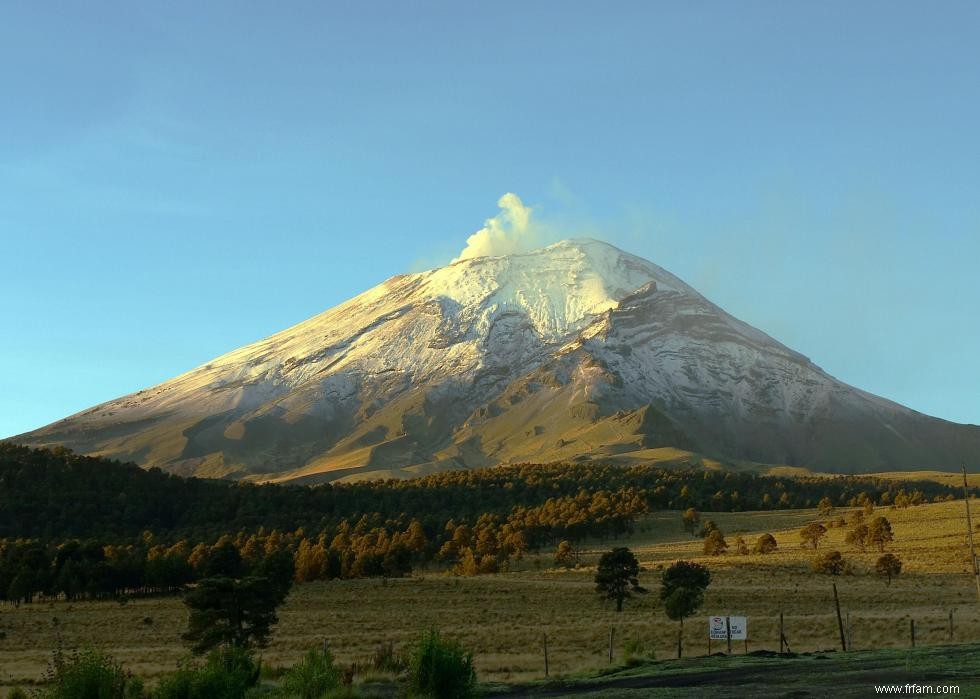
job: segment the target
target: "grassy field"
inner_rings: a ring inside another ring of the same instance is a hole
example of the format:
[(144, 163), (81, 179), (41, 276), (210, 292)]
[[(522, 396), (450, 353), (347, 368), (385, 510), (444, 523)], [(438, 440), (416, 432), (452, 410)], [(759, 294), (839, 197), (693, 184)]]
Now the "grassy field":
[[(267, 665), (291, 665), (307, 649), (328, 640), (340, 663), (366, 660), (378, 644), (390, 641), (403, 649), (425, 628), (437, 628), (473, 649), (481, 681), (525, 684), (543, 677), (542, 636), (547, 632), (552, 676), (576, 676), (607, 667), (609, 629), (614, 627), (614, 662), (621, 662), (627, 643), (635, 655), (667, 659), (675, 654), (677, 625), (664, 617), (656, 595), (660, 568), (678, 559), (698, 560), (709, 565), (714, 578), (701, 613), (685, 625), (685, 650), (692, 656), (708, 652), (704, 616), (729, 613), (749, 616), (749, 650), (778, 649), (778, 615), (783, 610), (788, 640), (794, 653), (832, 649), (839, 644), (830, 578), (809, 572), (813, 551), (801, 549), (798, 528), (820, 517), (813, 511), (776, 511), (705, 515), (716, 521), (732, 542), (736, 531), (744, 531), (750, 545), (761, 532), (773, 532), (780, 550), (767, 556), (733, 554), (704, 558), (700, 541), (682, 532), (679, 512), (652, 513), (628, 541), (605, 542), (584, 548), (580, 570), (552, 570), (549, 555), (525, 560), (519, 570), (492, 576), (454, 579), (434, 571), (399, 580), (337, 581), (297, 585), (282, 611), (273, 643), (262, 654)], [(907, 647), (909, 619), (915, 619), (918, 645), (948, 643), (948, 612), (954, 610), (954, 643), (980, 642), (980, 609), (967, 557), (962, 500), (901, 510), (878, 510), (892, 521), (896, 541), (888, 548), (905, 562), (903, 574), (888, 587), (870, 572), (877, 554), (851, 552), (843, 543), (844, 529), (832, 528), (818, 551), (841, 549), (854, 572), (836, 579), (844, 612), (850, 615), (853, 648), (862, 650)], [(58, 642), (68, 647), (88, 643), (110, 651), (131, 671), (149, 679), (173, 669), (186, 652), (179, 638), (187, 619), (179, 598), (156, 598), (128, 602), (41, 603), (0, 607), (0, 687), (38, 679)], [(594, 595), (591, 569), (602, 550), (625, 544), (633, 548), (645, 569), (640, 581), (653, 592), (630, 599), (621, 615)]]

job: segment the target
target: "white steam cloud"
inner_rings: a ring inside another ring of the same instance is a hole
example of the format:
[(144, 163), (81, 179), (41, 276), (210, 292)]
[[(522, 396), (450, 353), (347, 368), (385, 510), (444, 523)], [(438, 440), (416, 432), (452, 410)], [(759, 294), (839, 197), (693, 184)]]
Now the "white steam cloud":
[(540, 228), (536, 223), (531, 221), (532, 209), (526, 206), (517, 195), (509, 192), (501, 197), (497, 203), (501, 210), (497, 215), (486, 220), (483, 228), (471, 235), (467, 240), (467, 245), (453, 262), (479, 257), (508, 255), (533, 249), (539, 246)]

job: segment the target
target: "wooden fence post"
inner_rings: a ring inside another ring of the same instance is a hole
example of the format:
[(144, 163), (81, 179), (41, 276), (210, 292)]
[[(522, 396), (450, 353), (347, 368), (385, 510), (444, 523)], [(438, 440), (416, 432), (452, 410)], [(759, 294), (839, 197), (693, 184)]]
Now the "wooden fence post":
[(549, 675), (549, 670), (548, 647), (547, 635), (545, 632), (543, 635), (544, 665), (546, 679)]
[(730, 620), (730, 616), (726, 616), (726, 622), (727, 644), (727, 651), (728, 655), (732, 655), (732, 647), (731, 642), (732, 640), (731, 635)]
[(970, 510), (969, 497), (966, 466), (962, 466), (964, 498), (966, 511), (966, 522), (968, 537), (970, 548), (970, 558), (976, 585), (978, 599), (980, 599), (980, 566), (978, 563), (974, 542), (973, 529)]
[(915, 623), (914, 619), (910, 618), (910, 639), (911, 647), (915, 649)]
[(608, 662), (611, 664), (613, 660), (613, 649), (614, 631), (614, 627), (610, 627), (609, 635), (608, 658)]
[(846, 652), (847, 648), (843, 623), (840, 607), (838, 593), (836, 583), (833, 583), (833, 590), (836, 613), (839, 629), (840, 638), (842, 650)]
[(779, 646), (780, 648), (779, 653), (782, 654), (784, 653), (785, 638), (784, 631), (784, 615), (781, 609), (779, 617)]
[(954, 638), (954, 630), (953, 613), (953, 609), (950, 609), (948, 616), (948, 639), (951, 643)]

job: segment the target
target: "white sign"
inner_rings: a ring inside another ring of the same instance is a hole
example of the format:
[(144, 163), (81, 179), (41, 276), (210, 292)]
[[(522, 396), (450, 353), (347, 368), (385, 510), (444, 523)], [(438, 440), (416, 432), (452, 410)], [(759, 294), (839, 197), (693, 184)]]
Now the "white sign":
[(730, 626), (731, 640), (747, 640), (747, 618), (738, 616), (713, 616), (709, 618), (709, 639), (714, 640), (727, 640)]

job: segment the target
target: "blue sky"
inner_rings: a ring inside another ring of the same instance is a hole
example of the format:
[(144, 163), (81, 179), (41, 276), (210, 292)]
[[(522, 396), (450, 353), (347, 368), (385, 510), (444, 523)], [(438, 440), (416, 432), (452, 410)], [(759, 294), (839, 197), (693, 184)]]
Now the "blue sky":
[(495, 210), (499, 195), (516, 191), (550, 227), (601, 238), (674, 271), (731, 313), (763, 329), (849, 383), (949, 420), (980, 423), (980, 137), (980, 53), (975, 46), (980, 4), (863, 2), (134, 3), (42, 3), (7, 0), (0, 16), (0, 437), (26, 431), (107, 399), (152, 385), (324, 310), (391, 275), (446, 263)]

